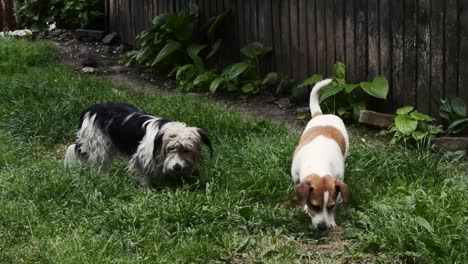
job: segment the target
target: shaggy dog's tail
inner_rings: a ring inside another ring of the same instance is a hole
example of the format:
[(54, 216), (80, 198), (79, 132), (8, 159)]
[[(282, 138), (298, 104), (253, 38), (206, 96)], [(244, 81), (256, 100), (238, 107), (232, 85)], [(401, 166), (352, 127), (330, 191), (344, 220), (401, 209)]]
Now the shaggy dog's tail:
[(326, 79), (317, 83), (312, 89), (310, 96), (310, 109), (312, 117), (315, 117), (322, 114), (322, 111), (320, 107), (319, 96), (321, 90), (325, 87), (332, 82), (332, 79)]

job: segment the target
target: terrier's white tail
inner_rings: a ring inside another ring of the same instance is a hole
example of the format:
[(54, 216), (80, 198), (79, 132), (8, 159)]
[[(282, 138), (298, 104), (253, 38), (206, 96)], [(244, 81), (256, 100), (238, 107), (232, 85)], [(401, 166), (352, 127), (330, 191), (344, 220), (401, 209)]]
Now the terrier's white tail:
[(312, 89), (310, 96), (310, 109), (312, 117), (315, 117), (322, 114), (321, 108), (320, 107), (319, 96), (321, 89), (325, 87), (332, 82), (332, 79), (326, 79), (317, 83)]

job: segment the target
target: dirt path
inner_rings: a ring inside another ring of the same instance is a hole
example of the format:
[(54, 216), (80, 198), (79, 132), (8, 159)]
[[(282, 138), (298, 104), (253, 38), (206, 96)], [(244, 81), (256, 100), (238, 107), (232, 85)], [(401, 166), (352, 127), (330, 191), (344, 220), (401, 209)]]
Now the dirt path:
[[(60, 34), (50, 35), (45, 37), (53, 41), (59, 53), (62, 63), (77, 71), (81, 70), (85, 67), (92, 67), (95, 73), (103, 78), (125, 86), (132, 90), (140, 90), (144, 87), (158, 90), (162, 90), (179, 93), (176, 89), (175, 84), (172, 80), (154, 74), (146, 70), (136, 67), (127, 67), (119, 62), (121, 53), (125, 51), (125, 47), (120, 45), (106, 46), (96, 42), (84, 42), (74, 39), (70, 32), (64, 31)], [(240, 95), (234, 96), (228, 95), (218, 96), (220, 95), (213, 96), (207, 92), (203, 94), (194, 94), (192, 95), (208, 96), (213, 97), (218, 101), (222, 102), (226, 107), (234, 107), (249, 115), (285, 123), (288, 128), (292, 131), (298, 131), (302, 130), (304, 126), (304, 122), (296, 118), (296, 114), (299, 107), (289, 104), (287, 98), (278, 98), (271, 95), (260, 95), (252, 97)]]

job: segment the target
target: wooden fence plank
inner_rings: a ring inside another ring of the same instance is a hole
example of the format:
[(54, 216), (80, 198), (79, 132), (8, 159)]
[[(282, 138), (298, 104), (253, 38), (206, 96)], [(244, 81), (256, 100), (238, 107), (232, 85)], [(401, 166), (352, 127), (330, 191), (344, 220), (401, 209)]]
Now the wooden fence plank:
[(238, 16), (236, 20), (237, 20), (238, 24), (239, 34), (239, 41), (240, 47), (241, 47), (246, 44), (246, 32), (244, 18), (245, 13), (244, 10), (243, 0), (236, 0), (237, 2), (237, 11), (238, 9), (237, 16)]
[[(379, 15), (380, 18), (379, 23), (380, 52), (380, 65), (379, 74), (385, 76), (389, 81), (390, 88), (393, 86), (392, 74), (391, 41), (391, 31), (390, 22), (392, 18), (390, 16), (389, 2), (393, 0), (380, 0)], [(394, 112), (394, 109), (392, 105), (392, 93), (390, 92), (387, 98), (389, 99), (384, 102), (380, 101), (382, 104), (382, 109), (388, 112)]]
[(299, 28), (299, 47), (297, 52), (299, 55), (298, 65), (299, 69), (298, 75), (299, 77), (299, 82), (308, 77), (309, 72), (308, 65), (308, 49), (307, 28), (308, 24), (302, 22), (307, 20), (307, 0), (299, 0), (298, 7), (299, 14), (298, 18)]
[(356, 11), (356, 56), (356, 67), (355, 71), (357, 79), (357, 81), (363, 81), (367, 78), (368, 62), (368, 48), (367, 25), (367, 0), (360, 0)]
[(291, 51), (291, 47), (290, 43), (291, 39), (290, 34), (290, 12), (289, 14), (290, 0), (281, 0), (281, 6), (280, 10), (281, 14), (281, 44), (283, 48), (282, 51), (282, 56), (281, 71), (286, 74), (291, 75), (290, 65)]
[(326, 44), (326, 75), (331, 76), (333, 72), (333, 65), (336, 61), (335, 54), (335, 35), (334, 33), (335, 29), (334, 25), (335, 21), (334, 16), (334, 0), (325, 0), (325, 22)]
[(318, 72), (317, 65), (317, 38), (316, 15), (316, 10), (315, 6), (316, 4), (316, 0), (307, 0), (307, 28), (307, 41), (308, 45), (307, 49), (308, 57), (308, 71), (309, 75), (315, 74)]
[(355, 57), (356, 53), (355, 44), (355, 0), (345, 0), (345, 15), (344, 13), (345, 19), (345, 57), (346, 71), (347, 79), (351, 81), (355, 81), (356, 79), (355, 68), (356, 70), (355, 63)]
[(299, 64), (300, 57), (299, 44), (299, 34), (298, 13), (299, 11), (298, 0), (290, 0), (290, 21), (291, 43), (291, 59), (289, 63), (291, 67), (291, 71), (298, 79), (302, 79), (304, 76), (300, 76), (299, 69), (300, 69)]
[(445, 54), (446, 58), (445, 83), (445, 90), (444, 97), (448, 98), (453, 97), (457, 95), (458, 79), (458, 16), (458, 11), (457, 0), (447, 0), (446, 3), (445, 30), (445, 40), (446, 46)]
[(412, 105), (414, 106), (416, 102), (415, 98), (416, 92), (416, 71), (413, 69), (416, 69), (416, 5), (415, 0), (406, 0), (404, 12), (405, 16), (404, 23), (404, 32), (405, 36), (404, 43), (404, 82), (403, 96), (402, 100), (404, 105)]
[(272, 0), (272, 19), (273, 41), (273, 51), (272, 53), (275, 59), (274, 58), (275, 64), (275, 69), (280, 72), (284, 74), (285, 73), (281, 71), (282, 67), (281, 68), (282, 62), (282, 50), (283, 48), (281, 44), (281, 18), (280, 14), (281, 6), (281, 0)]
[(444, 77), (444, 73), (445, 69), (444, 64), (444, 26), (445, 13), (444, 2), (437, 0), (431, 0), (431, 17), (430, 21), (431, 27), (431, 76), (430, 99), (429, 103), (430, 113), (433, 116), (438, 116), (440, 99), (443, 97)]
[(316, 7), (317, 25), (316, 23), (317, 29), (317, 58), (318, 62), (317, 69), (317, 73), (324, 75), (327, 75), (327, 62), (326, 37), (325, 18), (324, 13), (325, 15), (325, 9), (324, 0), (316, 0)]
[(391, 25), (392, 29), (392, 73), (393, 85), (392, 94), (393, 92), (392, 103), (396, 109), (397, 108), (401, 107), (404, 103), (400, 100), (403, 96), (404, 82), (404, 41), (404, 37), (403, 24), (404, 18), (403, 14), (404, 6), (404, 0), (390, 0), (390, 8), (392, 21)]
[(419, 111), (426, 113), (430, 112), (429, 104), (425, 103), (430, 100), (430, 78), (426, 78), (430, 75), (431, 64), (430, 66), (430, 57), (431, 53), (430, 46), (430, 25), (429, 14), (430, 0), (419, 0), (417, 8), (417, 55), (417, 85), (416, 89), (417, 95), (417, 100), (416, 105)]
[(345, 1), (347, 0), (335, 0), (334, 8), (335, 14), (334, 13), (335, 29), (335, 43), (336, 61), (345, 62), (345, 45), (344, 34), (345, 36), (344, 29), (344, 9)]
[(368, 50), (367, 54), (368, 58), (368, 70), (367, 74), (366, 79), (369, 80), (373, 79), (378, 73), (380, 66), (380, 58), (379, 53), (380, 55), (379, 47), (380, 49), (379, 40), (379, 1), (369, 1), (368, 4), (367, 14), (368, 20), (367, 34), (368, 36)]
[(468, 104), (468, 0), (460, 0), (460, 31), (459, 64), (459, 82), (458, 95), (465, 99), (466, 104)]
[[(260, 1), (258, 9), (259, 13), (258, 17), (259, 25), (258, 24), (259, 29), (258, 33), (259, 41), (263, 43), (267, 46), (273, 49), (274, 47), (272, 32), (272, 5), (271, 0), (267, 0), (265, 1)], [(267, 72), (274, 71), (274, 57), (272, 52), (265, 57), (264, 62), (264, 70)]]

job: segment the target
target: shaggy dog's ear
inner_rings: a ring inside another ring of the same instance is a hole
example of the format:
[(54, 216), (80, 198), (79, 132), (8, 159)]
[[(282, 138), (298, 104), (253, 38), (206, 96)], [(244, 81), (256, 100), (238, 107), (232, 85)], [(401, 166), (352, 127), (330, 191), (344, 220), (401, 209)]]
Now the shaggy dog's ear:
[(206, 145), (207, 145), (210, 151), (210, 158), (212, 158), (213, 154), (213, 149), (211, 141), (208, 136), (203, 130), (199, 129), (198, 128), (198, 132), (200, 136), (201, 142)]
[(155, 157), (159, 156), (162, 152), (163, 143), (163, 139), (164, 133), (158, 133), (156, 137), (155, 136), (154, 145), (153, 153), (154, 157)]

